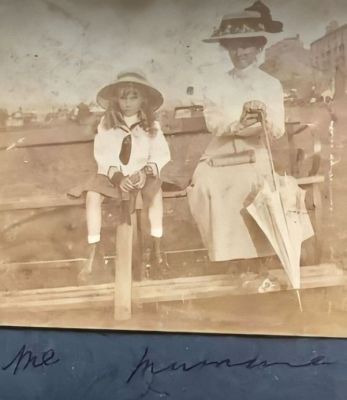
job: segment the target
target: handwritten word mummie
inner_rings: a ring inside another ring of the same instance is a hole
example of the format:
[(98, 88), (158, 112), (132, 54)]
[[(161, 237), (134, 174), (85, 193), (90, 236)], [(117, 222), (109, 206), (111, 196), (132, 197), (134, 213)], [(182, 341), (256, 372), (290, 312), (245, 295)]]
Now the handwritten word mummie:
[(201, 369), (209, 367), (216, 368), (245, 368), (250, 370), (262, 368), (276, 367), (274, 366), (289, 368), (303, 368), (325, 366), (330, 365), (333, 363), (326, 361), (326, 356), (320, 355), (308, 360), (307, 362), (299, 363), (294, 363), (286, 361), (276, 361), (260, 360), (257, 356), (240, 362), (236, 362), (228, 358), (213, 361), (209, 360), (203, 360), (193, 363), (173, 361), (161, 368), (157, 368), (154, 362), (148, 357), (149, 349), (147, 346), (140, 360), (136, 366), (131, 372), (126, 382), (129, 383), (139, 374), (143, 377), (147, 370), (154, 376), (168, 372), (181, 372), (186, 373), (197, 369)]

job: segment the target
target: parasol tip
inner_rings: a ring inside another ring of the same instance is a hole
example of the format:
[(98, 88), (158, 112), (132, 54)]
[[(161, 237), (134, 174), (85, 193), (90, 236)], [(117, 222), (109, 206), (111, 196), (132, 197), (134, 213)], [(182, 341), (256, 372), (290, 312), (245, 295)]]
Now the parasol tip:
[(300, 293), (298, 289), (294, 290), (296, 291), (296, 293), (299, 305), (300, 312), (303, 313), (303, 309), (301, 299)]

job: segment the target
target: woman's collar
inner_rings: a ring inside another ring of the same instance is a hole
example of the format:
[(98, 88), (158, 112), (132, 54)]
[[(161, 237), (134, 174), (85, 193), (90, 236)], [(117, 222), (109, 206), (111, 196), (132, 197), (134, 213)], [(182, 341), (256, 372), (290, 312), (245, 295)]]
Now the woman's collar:
[(241, 69), (233, 68), (233, 69), (229, 71), (229, 75), (230, 75), (235, 78), (242, 79), (244, 79), (254, 74), (254, 72), (258, 70), (258, 66), (257, 62), (256, 62), (252, 64), (243, 69)]

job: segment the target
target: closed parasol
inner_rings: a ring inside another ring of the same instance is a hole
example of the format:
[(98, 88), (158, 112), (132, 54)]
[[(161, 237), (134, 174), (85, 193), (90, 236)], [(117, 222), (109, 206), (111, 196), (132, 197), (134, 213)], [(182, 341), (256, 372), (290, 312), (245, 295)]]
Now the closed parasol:
[(305, 207), (305, 191), (300, 188), (297, 184), (295, 178), (288, 176), (280, 176), (275, 173), (271, 150), (269, 134), (266, 126), (263, 113), (259, 113), (263, 127), (271, 170), (271, 181), (264, 180), (263, 185), (253, 201), (247, 208), (247, 210), (267, 237), (279, 259), (293, 288), (300, 289), (300, 259), (302, 242), (314, 234), (310, 220)]

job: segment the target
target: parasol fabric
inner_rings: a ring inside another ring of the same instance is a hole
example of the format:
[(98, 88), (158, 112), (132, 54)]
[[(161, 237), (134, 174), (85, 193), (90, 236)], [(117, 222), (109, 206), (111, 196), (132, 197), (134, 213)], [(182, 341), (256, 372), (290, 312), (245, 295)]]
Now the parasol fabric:
[(291, 284), (294, 289), (300, 289), (300, 264), (301, 246), (302, 242), (313, 235), (313, 230), (304, 204), (305, 192), (291, 181), (293, 177), (278, 177), (280, 182), (278, 190), (272, 191), (267, 181), (264, 181), (263, 187), (258, 193), (254, 200), (246, 209), (257, 223), (268, 239), (279, 258)]
[(246, 209), (257, 223), (268, 239), (279, 258), (291, 284), (294, 289), (300, 289), (300, 259), (302, 242), (314, 234), (310, 220), (305, 207), (305, 191), (298, 187), (295, 178), (286, 176), (280, 177), (275, 173), (270, 144), (270, 136), (265, 122), (265, 117), (261, 111), (259, 116), (263, 127), (270, 166), (272, 174), (272, 182), (264, 180), (262, 189), (259, 191), (254, 200)]

